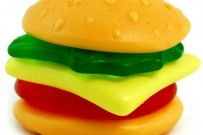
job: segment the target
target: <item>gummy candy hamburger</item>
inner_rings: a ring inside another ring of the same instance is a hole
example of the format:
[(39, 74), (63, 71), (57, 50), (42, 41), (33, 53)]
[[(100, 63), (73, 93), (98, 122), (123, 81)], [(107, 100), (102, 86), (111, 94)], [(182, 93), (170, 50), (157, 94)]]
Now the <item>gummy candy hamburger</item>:
[(196, 70), (200, 63), (197, 57), (184, 53), (184, 47), (181, 42), (188, 32), (190, 28), (190, 24), (187, 18), (176, 8), (162, 0), (42, 0), (31, 6), (25, 15), (23, 22), (23, 27), (26, 34), (15, 39), (9, 46), (8, 51), (11, 57), (6, 66), (6, 69), (9, 74), (17, 78), (15, 85), (15, 91), (22, 98), (14, 106), (14, 115), (21, 125), (32, 132), (49, 135), (93, 135), (97, 134), (116, 135), (155, 135), (167, 133), (173, 128), (178, 121), (182, 113), (183, 109), (182, 103), (176, 95), (177, 90), (176, 81), (180, 80)]

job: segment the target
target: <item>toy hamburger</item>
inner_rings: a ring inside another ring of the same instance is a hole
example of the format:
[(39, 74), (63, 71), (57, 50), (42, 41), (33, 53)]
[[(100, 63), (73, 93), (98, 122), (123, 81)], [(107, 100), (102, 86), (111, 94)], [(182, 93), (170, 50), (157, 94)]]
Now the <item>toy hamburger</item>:
[(9, 46), (8, 51), (12, 57), (6, 65), (6, 69), (9, 74), (17, 78), (15, 85), (16, 93), (22, 98), (14, 105), (14, 113), (16, 118), (22, 126), (32, 132), (47, 135), (147, 135), (157, 135), (164, 134), (170, 131), (178, 121), (182, 113), (183, 109), (182, 103), (176, 95), (177, 90), (176, 81), (180, 80), (196, 70), (200, 63), (197, 57), (188, 54), (184, 54), (184, 48), (181, 41), (186, 35), (190, 28), (190, 24), (187, 18), (176, 8), (162, 0), (41, 0), (31, 7), (25, 15), (23, 22), (23, 27), (26, 34), (15, 39)]

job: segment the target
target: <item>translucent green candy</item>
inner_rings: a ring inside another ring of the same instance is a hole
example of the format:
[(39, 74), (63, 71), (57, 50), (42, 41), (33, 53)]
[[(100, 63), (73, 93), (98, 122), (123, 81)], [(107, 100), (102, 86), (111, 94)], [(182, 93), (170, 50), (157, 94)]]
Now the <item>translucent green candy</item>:
[(9, 54), (13, 57), (22, 58), (28, 58), (49, 61), (65, 65), (69, 67), (76, 72), (92, 74), (105, 74), (119, 76), (126, 76), (131, 75), (137, 73), (142, 73), (154, 71), (161, 69), (165, 63), (179, 59), (182, 55), (184, 50), (182, 43), (180, 43), (174, 47), (167, 50), (161, 52), (149, 53), (134, 53), (136, 54), (128, 53), (117, 53), (103, 52), (87, 50), (61, 46), (43, 41), (39, 39), (33, 37), (29, 35), (23, 35), (16, 39), (12, 42), (8, 49)]

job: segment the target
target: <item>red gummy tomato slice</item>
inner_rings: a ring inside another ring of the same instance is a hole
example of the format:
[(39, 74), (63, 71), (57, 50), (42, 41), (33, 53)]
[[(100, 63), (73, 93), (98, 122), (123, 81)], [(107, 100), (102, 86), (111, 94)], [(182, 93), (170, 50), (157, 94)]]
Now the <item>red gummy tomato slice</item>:
[(176, 84), (175, 83), (163, 89), (151, 97), (132, 113), (130, 115), (122, 117), (118, 116), (117, 116), (106, 111), (92, 103), (78, 96), (68, 92), (55, 88), (38, 84), (36, 84), (20, 80), (17, 80), (15, 85), (15, 89), (18, 95), (25, 100), (32, 106), (43, 111), (46, 111), (50, 113), (56, 113), (62, 115), (74, 117), (86, 118), (90, 119), (107, 120), (113, 120), (128, 119), (137, 117), (150, 113), (159, 109), (164, 106), (172, 100), (176, 94), (177, 90)]

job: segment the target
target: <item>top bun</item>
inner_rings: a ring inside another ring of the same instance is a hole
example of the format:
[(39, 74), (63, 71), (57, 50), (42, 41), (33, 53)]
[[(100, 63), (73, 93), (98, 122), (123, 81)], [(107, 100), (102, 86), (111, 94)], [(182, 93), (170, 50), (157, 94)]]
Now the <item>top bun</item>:
[(31, 7), (26, 14), (23, 22), (24, 30), (29, 34), (42, 40), (64, 46), (100, 51), (130, 53), (145, 53), (162, 51), (172, 47), (178, 43), (185, 37), (189, 30), (190, 24), (187, 18), (177, 9), (162, 0), (41, 0)]

